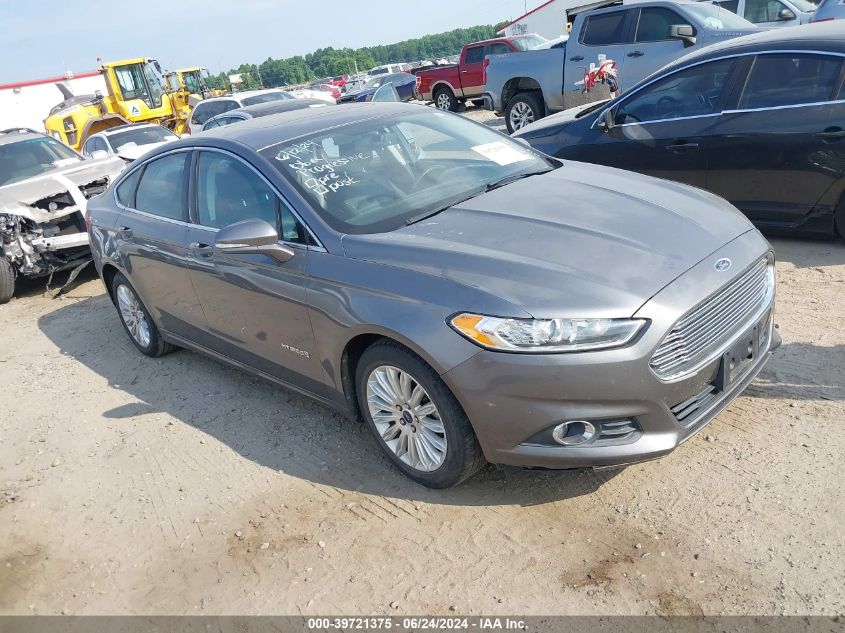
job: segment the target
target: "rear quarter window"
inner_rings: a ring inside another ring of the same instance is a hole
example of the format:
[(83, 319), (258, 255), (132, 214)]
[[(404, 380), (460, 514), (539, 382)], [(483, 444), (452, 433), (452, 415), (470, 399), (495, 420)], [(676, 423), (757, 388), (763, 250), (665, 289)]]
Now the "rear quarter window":
[(116, 195), (118, 202), (127, 207), (134, 208), (135, 204), (135, 191), (143, 169), (141, 168), (136, 170), (123, 179), (116, 189)]
[(150, 162), (145, 166), (135, 193), (135, 209), (165, 218), (184, 221), (185, 217), (186, 183), (186, 164), (189, 157), (189, 152), (181, 152), (156, 159)]

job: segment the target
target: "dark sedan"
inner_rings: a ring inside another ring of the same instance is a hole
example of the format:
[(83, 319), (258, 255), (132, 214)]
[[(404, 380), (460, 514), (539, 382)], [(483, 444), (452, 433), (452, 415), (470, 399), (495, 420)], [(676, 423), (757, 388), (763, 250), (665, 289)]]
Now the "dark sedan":
[(293, 99), (272, 101), (243, 107), (225, 112), (211, 118), (203, 124), (202, 131), (233, 124), (256, 118), (307, 108), (317, 108), (329, 106), (333, 104), (316, 99), (301, 98), (303, 99)]
[(551, 116), (513, 134), (549, 155), (627, 169), (695, 185), (719, 194), (740, 209), (761, 229), (796, 234), (845, 235), (845, 24), (833, 22), (769, 31), (710, 46), (663, 69), (616, 99)]
[(409, 73), (402, 72), (385, 75), (381, 75), (367, 81), (361, 90), (347, 93), (338, 99), (336, 103), (364, 102), (371, 101), (374, 95), (378, 89), (387, 84), (393, 85), (399, 97), (400, 101), (408, 101), (412, 99), (414, 95), (414, 88), (416, 84), (416, 77)]
[(778, 339), (773, 327), (774, 271), (771, 247), (745, 217), (723, 200), (698, 189), (622, 171), (550, 159), (482, 125), (453, 114), (415, 105), (379, 102), (285, 113), (226, 127), (175, 142), (140, 159), (88, 207), (93, 259), (133, 343), (144, 355), (159, 356), (176, 345), (198, 350), (313, 396), (327, 404), (364, 419), (391, 460), (414, 480), (436, 488), (455, 484), (475, 472), (485, 461), (551, 468), (620, 465), (663, 456), (698, 431), (747, 386), (763, 366)]

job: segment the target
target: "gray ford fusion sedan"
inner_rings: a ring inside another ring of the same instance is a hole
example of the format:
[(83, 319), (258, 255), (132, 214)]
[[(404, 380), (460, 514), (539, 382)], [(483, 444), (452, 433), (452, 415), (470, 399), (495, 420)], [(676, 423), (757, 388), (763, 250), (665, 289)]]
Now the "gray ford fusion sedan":
[(314, 397), (364, 420), (390, 459), (409, 477), (429, 487), (446, 487), (462, 481), (488, 462), (546, 468), (619, 466), (664, 455), (697, 432), (751, 382), (779, 342), (773, 326), (774, 260), (769, 244), (733, 206), (705, 191), (618, 170), (552, 159), (466, 118), (417, 105), (374, 102), (335, 109), (301, 110), (258, 119), (168, 144), (137, 161), (87, 207), (95, 263), (131, 340), (142, 353), (156, 357), (178, 346), (197, 350)]

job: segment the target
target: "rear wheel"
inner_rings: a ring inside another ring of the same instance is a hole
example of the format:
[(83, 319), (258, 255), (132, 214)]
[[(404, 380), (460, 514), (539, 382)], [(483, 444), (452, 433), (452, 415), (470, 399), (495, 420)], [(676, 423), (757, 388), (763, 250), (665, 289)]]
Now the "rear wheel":
[(459, 102), (451, 90), (446, 87), (441, 87), (436, 90), (434, 94), (434, 101), (435, 105), (438, 109), (451, 111), (454, 112), (458, 110)]
[(8, 302), (14, 296), (16, 274), (9, 261), (0, 252), (0, 304)]
[(531, 92), (522, 92), (514, 96), (508, 103), (505, 114), (506, 123), (508, 132), (512, 133), (538, 120), (544, 116), (543, 104), (539, 95)]
[(372, 345), (362, 355), (356, 368), (356, 384), (360, 411), (380, 445), (394, 464), (406, 475), (421, 484), (433, 488), (445, 488), (458, 484), (479, 470), (485, 462), (479, 445), (466, 415), (452, 393), (435, 372), (417, 356), (402, 346), (391, 341), (384, 341)]
[(123, 274), (116, 272), (112, 284), (112, 295), (125, 330), (136, 347), (147, 356), (156, 357), (163, 355), (173, 350), (174, 346), (164, 341), (148, 312), (134, 289)]

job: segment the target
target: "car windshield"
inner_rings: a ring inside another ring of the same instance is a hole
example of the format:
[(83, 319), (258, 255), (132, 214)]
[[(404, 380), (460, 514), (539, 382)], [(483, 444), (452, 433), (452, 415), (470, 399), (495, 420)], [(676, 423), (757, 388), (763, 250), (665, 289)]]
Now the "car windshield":
[(684, 4), (684, 9), (696, 16), (701, 22), (706, 29), (714, 30), (753, 29), (757, 28), (754, 24), (739, 16), (729, 10), (718, 5), (703, 3), (698, 3), (694, 4)]
[(535, 151), (483, 126), (453, 115), (421, 107), (422, 113), (400, 114), (356, 122), (265, 148), (260, 152), (311, 202), (313, 207), (330, 226), (343, 233), (377, 233), (391, 231), (484, 192), (509, 180), (549, 171), (556, 165)]
[(18, 182), (38, 175), (52, 169), (84, 160), (81, 156), (57, 140), (46, 137), (25, 139), (18, 142), (0, 145), (0, 186)]
[(519, 50), (524, 51), (531, 50), (549, 41), (538, 35), (527, 35), (511, 39), (512, 42)]
[(162, 127), (153, 127), (151, 126), (123, 131), (108, 135), (108, 139), (115, 151), (117, 152), (131, 147), (174, 140), (178, 138), (170, 131)]
[(293, 95), (283, 91), (272, 91), (244, 98), (241, 102), (242, 106), (246, 106), (275, 101), (290, 99), (294, 99)]

